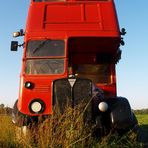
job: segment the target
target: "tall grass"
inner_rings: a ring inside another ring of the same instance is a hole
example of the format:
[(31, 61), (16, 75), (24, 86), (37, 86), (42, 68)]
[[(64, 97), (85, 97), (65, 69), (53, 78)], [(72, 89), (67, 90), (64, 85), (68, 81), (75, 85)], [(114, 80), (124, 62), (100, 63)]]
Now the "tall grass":
[(20, 129), (13, 125), (9, 116), (0, 116), (0, 147), (4, 148), (7, 147), (32, 148), (36, 147), (43, 148), (84, 148), (90, 147), (94, 148), (119, 147), (128, 147), (126, 148), (133, 147), (138, 148), (143, 147), (143, 144), (136, 142), (137, 136), (134, 132), (130, 131), (126, 134), (119, 137), (116, 133), (112, 134), (112, 133), (107, 136), (100, 139), (97, 139), (91, 136), (91, 126), (88, 124), (84, 124), (83, 119), (84, 121), (83, 115), (85, 106), (86, 105), (82, 104), (73, 109), (69, 106), (62, 115), (59, 111), (59, 108), (56, 108), (54, 113), (47, 119), (42, 123), (36, 124), (37, 125), (28, 126), (27, 129), (28, 129), (26, 135), (22, 134), (23, 133), (21, 127)]
[(15, 131), (15, 127), (10, 121), (10, 117), (6, 115), (0, 115), (0, 147), (9, 147), (18, 146), (18, 143), (16, 141)]
[(41, 124), (40, 124), (35, 128), (31, 129), (32, 133), (35, 133), (33, 139), (35, 140), (38, 147), (82, 147), (86, 147), (89, 145), (91, 145), (91, 127), (88, 126), (90, 125), (84, 125), (83, 119), (83, 115), (81, 111), (82, 106), (78, 106), (74, 109), (70, 108), (72, 107), (68, 107), (62, 115), (57, 108), (55, 111), (52, 116), (51, 116), (47, 119)]

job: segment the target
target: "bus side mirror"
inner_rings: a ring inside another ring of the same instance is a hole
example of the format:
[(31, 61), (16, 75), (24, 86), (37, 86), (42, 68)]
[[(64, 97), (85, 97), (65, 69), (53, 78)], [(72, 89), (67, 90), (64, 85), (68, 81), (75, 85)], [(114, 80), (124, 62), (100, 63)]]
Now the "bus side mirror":
[(11, 41), (11, 51), (17, 51), (18, 47), (18, 41)]

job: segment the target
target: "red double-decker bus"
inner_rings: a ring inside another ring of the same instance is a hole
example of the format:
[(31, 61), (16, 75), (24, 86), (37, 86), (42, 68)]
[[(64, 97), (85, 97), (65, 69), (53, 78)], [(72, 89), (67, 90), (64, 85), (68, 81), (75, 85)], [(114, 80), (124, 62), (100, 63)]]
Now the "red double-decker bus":
[[(115, 67), (121, 56), (121, 51), (119, 48), (121, 44), (124, 44), (123, 40), (121, 36), (125, 34), (125, 30), (120, 31), (117, 18), (114, 1), (112, 0), (31, 0), (29, 8), (25, 32), (22, 31), (14, 33), (14, 37), (20, 36), (24, 36), (24, 42), (22, 45), (24, 50), (22, 64), (19, 93), (18, 99), (14, 106), (13, 118), (15, 123), (20, 123), (21, 118), (21, 125), (26, 125), (30, 123), (30, 119), (36, 118), (39, 116), (45, 116), (53, 114), (53, 106), (58, 102), (62, 109), (69, 99), (73, 107), (83, 100), (88, 100), (92, 99), (92, 120), (96, 121), (97, 117), (102, 116), (102, 112), (107, 112), (110, 121), (111, 127), (122, 128), (122, 124), (126, 124), (125, 128), (133, 127), (136, 123), (128, 101), (125, 98), (117, 97), (116, 88), (116, 76)], [(19, 45), (17, 41), (12, 41), (11, 48), (14, 52)], [(93, 92), (97, 92), (97, 96), (93, 96)], [(29, 119), (27, 121), (23, 119), (25, 118)], [(18, 116), (21, 117), (17, 119)]]

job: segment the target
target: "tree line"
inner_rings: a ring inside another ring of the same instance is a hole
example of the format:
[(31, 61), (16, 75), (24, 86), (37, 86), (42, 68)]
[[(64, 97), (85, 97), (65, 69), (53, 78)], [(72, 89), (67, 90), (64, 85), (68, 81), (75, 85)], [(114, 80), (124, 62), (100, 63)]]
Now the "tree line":
[(132, 111), (136, 114), (148, 114), (148, 109), (136, 109), (138, 110), (134, 110)]
[(2, 114), (11, 115), (12, 111), (12, 108), (8, 107), (3, 104), (0, 104), (0, 114)]

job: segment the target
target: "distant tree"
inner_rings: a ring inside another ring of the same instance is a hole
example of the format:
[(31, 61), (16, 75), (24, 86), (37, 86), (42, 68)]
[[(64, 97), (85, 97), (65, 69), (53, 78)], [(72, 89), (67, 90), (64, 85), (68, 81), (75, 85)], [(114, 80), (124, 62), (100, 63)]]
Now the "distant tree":
[(0, 107), (0, 114), (4, 114), (5, 112), (4, 104), (1, 104)]
[(0, 104), (0, 107), (1, 109), (5, 107), (5, 105), (4, 104)]
[(7, 115), (11, 115), (12, 111), (13, 110), (9, 107), (5, 107), (5, 112)]
[(5, 105), (4, 104), (0, 104), (0, 114), (4, 114), (11, 115), (12, 111), (13, 110), (9, 107), (5, 107)]

